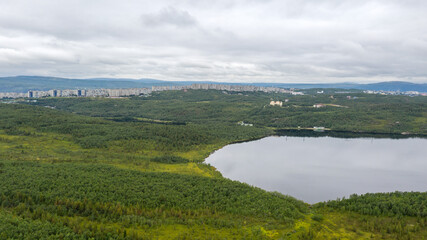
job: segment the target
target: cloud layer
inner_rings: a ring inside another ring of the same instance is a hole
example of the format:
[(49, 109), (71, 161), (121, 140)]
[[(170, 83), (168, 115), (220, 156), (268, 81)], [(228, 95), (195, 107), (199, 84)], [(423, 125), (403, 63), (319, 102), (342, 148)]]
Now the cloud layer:
[(217, 1), (189, 0), (148, 1), (132, 0), (123, 1), (103, 0), (82, 1), (43, 0), (35, 1), (16, 0), (0, 2), (0, 75), (46, 75), (64, 77), (112, 77), (155, 78), (167, 80), (203, 80), (241, 82), (370, 82), (396, 80), (427, 83), (427, 2), (414, 0), (403, 1), (391, 0), (348, 1), (344, 0), (307, 1), (275, 0), (266, 1), (256, 0)]

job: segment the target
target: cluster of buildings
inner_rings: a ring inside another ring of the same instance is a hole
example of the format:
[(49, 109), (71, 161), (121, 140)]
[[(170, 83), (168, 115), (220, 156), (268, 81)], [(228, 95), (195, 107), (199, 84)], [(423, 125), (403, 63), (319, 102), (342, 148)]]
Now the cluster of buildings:
[(237, 85), (215, 84), (193, 84), (189, 86), (183, 86), (192, 89), (200, 89), (209, 90), (209, 89), (226, 91), (247, 92), (259, 92), (257, 91), (264, 92), (288, 93), (291, 94), (295, 92), (293, 91), (281, 88), (275, 87), (251, 86), (253, 85)]
[(245, 126), (252, 126), (254, 125), (250, 123), (246, 123), (243, 121), (241, 121), (237, 123), (238, 125)]
[(421, 93), (417, 91), (407, 91), (403, 92), (399, 91), (383, 91), (381, 90), (377, 91), (369, 90), (365, 90), (364, 93), (371, 94), (389, 95), (399, 95), (416, 96), (427, 96), (427, 93)]
[[(272, 106), (278, 106), (282, 107), (283, 106), (283, 102), (281, 101), (277, 101), (271, 100), (269, 105)], [(288, 102), (289, 100), (290, 99), (285, 99), (285, 102)]]
[(280, 108), (283, 104), (283, 102), (281, 101), (272, 101), (274, 100), (270, 101), (270, 105), (273, 106), (280, 106)]
[(0, 93), (0, 98), (21, 98), (26, 97), (30, 98), (53, 97), (118, 97), (135, 96), (149, 94), (153, 92), (176, 90), (198, 89), (209, 90), (218, 90), (234, 92), (265, 92), (286, 93), (296, 95), (303, 95), (303, 93), (276, 87), (264, 87), (244, 85), (208, 84), (191, 84), (193, 85), (179, 86), (154, 86), (151, 88), (138, 88), (116, 89), (74, 89), (58, 90), (36, 91), (29, 91), (26, 93), (16, 93), (12, 92), (6, 93)]
[(11, 92), (0, 92), (0, 99), (3, 98), (20, 98), (27, 97), (28, 95), (27, 93), (23, 93)]
[(146, 94), (151, 93), (151, 89), (145, 88), (131, 88), (129, 89), (83, 89), (73, 90), (69, 89), (63, 90), (59, 90), (37, 91), (29, 91), (25, 97), (31, 98), (50, 97), (113, 97), (128, 96)]

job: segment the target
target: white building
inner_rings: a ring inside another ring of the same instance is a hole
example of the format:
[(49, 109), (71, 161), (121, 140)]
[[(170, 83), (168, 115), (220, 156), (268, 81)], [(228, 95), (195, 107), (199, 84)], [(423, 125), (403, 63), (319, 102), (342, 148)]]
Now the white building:
[(273, 101), (273, 99), (270, 103), (271, 106), (278, 106), (282, 107), (283, 103), (282, 101)]
[(319, 108), (324, 107), (327, 105), (321, 104), (314, 104), (313, 107), (315, 108)]

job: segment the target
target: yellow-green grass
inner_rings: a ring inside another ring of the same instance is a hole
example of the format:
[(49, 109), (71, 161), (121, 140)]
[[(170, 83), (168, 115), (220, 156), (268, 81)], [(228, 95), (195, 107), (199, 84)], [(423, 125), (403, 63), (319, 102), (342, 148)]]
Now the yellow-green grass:
[(206, 165), (202, 163), (195, 163), (193, 162), (177, 164), (167, 164), (163, 163), (151, 162), (148, 161), (141, 164), (112, 164), (119, 168), (136, 170), (144, 172), (161, 172), (176, 173), (181, 174), (196, 175), (208, 177), (220, 177), (221, 175), (214, 167)]
[[(300, 229), (300, 232), (308, 231), (310, 228), (315, 237), (312, 239), (427, 239), (427, 229), (420, 226), (419, 221), (421, 220), (414, 217), (397, 217), (361, 215), (357, 213), (345, 211), (334, 211), (326, 208), (324, 209), (316, 209), (316, 213), (307, 216), (304, 220), (300, 220), (296, 222), (295, 227), (296, 230)], [(323, 216), (320, 221), (313, 220), (315, 215)]]
[(333, 221), (337, 219), (333, 219), (328, 215), (322, 215), (322, 220), (313, 220), (316, 214), (308, 214), (304, 220), (298, 220), (295, 224), (294, 228), (296, 232), (292, 234), (290, 239), (332, 239), (369, 239), (372, 234), (365, 232), (359, 230), (357, 231), (351, 231), (340, 225), (338, 225)]
[[(333, 240), (338, 239), (344, 240), (361, 239), (427, 239), (427, 229), (417, 228), (417, 219), (406, 217), (402, 222), (404, 227), (399, 231), (394, 225), (397, 221), (390, 217), (375, 217), (346, 212), (329, 211), (324, 209), (315, 213), (307, 214), (304, 219), (298, 220), (292, 225), (275, 219), (254, 217), (247, 217), (217, 212), (213, 213), (203, 210), (183, 210), (151, 209), (141, 210), (138, 216), (144, 216), (144, 222), (139, 224), (126, 220), (126, 216), (120, 221), (108, 219), (98, 221), (82, 215), (66, 216), (60, 216), (38, 209), (42, 217), (41, 221), (46, 221), (54, 223), (61, 223), (70, 228), (76, 233), (81, 233), (85, 231), (100, 231), (104, 233), (111, 233), (130, 236), (134, 239), (242, 239), (288, 239), (292, 240), (305, 239)], [(14, 208), (0, 208), (0, 213), (10, 215), (16, 218), (31, 218), (32, 213), (21, 204)], [(320, 219), (314, 216), (321, 215)]]
[[(40, 132), (36, 132), (32, 129), (25, 129), (29, 136), (16, 136), (4, 134), (4, 131), (0, 131), (0, 157), (5, 159), (28, 160), (50, 162), (72, 162), (92, 163), (95, 162), (106, 163), (117, 166), (121, 168), (133, 169), (146, 172), (164, 172), (197, 175), (209, 177), (217, 177), (221, 175), (215, 168), (201, 163), (210, 153), (223, 145), (215, 145), (199, 146), (193, 150), (185, 152), (174, 152), (174, 153), (158, 151), (148, 148), (138, 153), (124, 152), (123, 149), (113, 146), (109, 148), (91, 149), (85, 149), (72, 141), (70, 136), (62, 134)], [(161, 156), (166, 154), (184, 157), (192, 162), (180, 164), (165, 164), (148, 161), (154, 157)], [(155, 144), (149, 144), (155, 147)]]
[(141, 121), (146, 121), (158, 123), (172, 123), (172, 121), (162, 120), (157, 119), (153, 119), (147, 118), (138, 117), (134, 119)]

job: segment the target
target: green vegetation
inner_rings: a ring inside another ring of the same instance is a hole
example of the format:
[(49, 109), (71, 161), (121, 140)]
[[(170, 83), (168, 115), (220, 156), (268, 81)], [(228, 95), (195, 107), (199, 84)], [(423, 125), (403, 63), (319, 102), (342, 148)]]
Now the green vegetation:
[[(149, 97), (136, 97), (124, 99), (90, 98), (56, 98), (38, 99), (37, 103), (13, 104), (0, 104), (0, 239), (276, 239), (427, 239), (427, 193), (401, 193), (367, 194), (310, 206), (289, 196), (267, 191), (223, 178), (215, 168), (202, 162), (213, 151), (231, 143), (256, 139), (273, 134), (279, 129), (293, 130), (323, 126), (338, 131), (352, 131), (351, 138), (358, 132), (381, 134), (408, 132), (423, 135), (427, 134), (427, 104), (423, 98), (398, 96), (380, 96), (352, 93), (357, 99), (347, 99), (345, 94), (323, 95), (292, 96), (280, 94), (252, 93), (231, 93), (200, 91), (171, 91), (156, 93)], [(280, 100), (289, 99), (282, 107), (268, 106), (270, 99)], [(347, 108), (329, 106), (317, 109), (311, 106), (316, 103), (343, 105)], [(237, 122), (253, 123), (255, 126), (240, 126)]]
[(329, 201), (320, 205), (342, 210), (352, 211), (367, 215), (382, 216), (411, 216), (425, 218), (427, 217), (427, 192), (419, 193), (421, 192), (394, 192), (392, 193), (370, 193), (358, 196), (357, 194), (350, 195), (350, 198), (333, 201)]
[[(66, 163), (46, 164), (24, 161), (15, 161), (11, 162), (3, 161), (0, 177), (0, 204), (3, 209), (11, 212), (25, 219), (37, 219), (67, 226), (72, 226), (78, 233), (85, 232), (88, 226), (94, 226), (94, 237), (104, 233), (96, 231), (98, 226), (111, 225), (111, 234), (122, 228), (137, 229), (141, 228), (147, 231), (170, 225), (196, 225), (201, 228), (206, 225), (214, 229), (219, 228), (242, 227), (239, 218), (262, 218), (281, 225), (290, 226), (294, 219), (301, 218), (307, 210), (307, 205), (291, 197), (268, 193), (263, 190), (222, 178), (211, 178), (163, 173), (146, 173), (130, 170), (125, 170), (99, 164), (80, 164)], [(84, 226), (76, 225), (80, 221), (88, 222)], [(124, 236), (122, 232), (119, 236)]]
[(376, 233), (374, 237), (385, 239), (425, 239), (427, 236), (427, 192), (394, 192), (392, 193), (370, 193), (362, 195), (353, 195), (348, 199), (342, 199), (334, 201), (329, 201), (325, 203), (319, 203), (315, 205), (317, 212), (325, 214), (329, 219), (334, 220), (342, 225), (350, 226), (355, 230)]
[(159, 157), (156, 157), (151, 159), (151, 161), (155, 162), (164, 163), (172, 164), (183, 163), (188, 163), (189, 161), (190, 160), (177, 156), (163, 156)]
[(194, 161), (202, 162), (210, 152), (224, 145), (234, 141), (254, 139), (270, 134), (271, 130), (260, 128), (247, 128), (242, 126), (222, 124), (203, 125), (199, 124), (173, 125), (133, 122), (117, 122), (99, 118), (88, 117), (44, 108), (21, 105), (11, 105), (1, 104), (0, 109), (0, 129), (10, 141), (19, 138), (15, 143), (22, 141), (31, 141), (32, 139), (45, 140), (54, 144), (70, 145), (70, 148), (63, 146), (59, 149), (54, 149), (50, 155), (36, 154), (40, 151), (37, 147), (47, 148), (51, 146), (36, 146), (29, 144), (7, 149), (12, 152), (6, 158), (14, 158), (18, 157), (33, 158), (37, 155), (45, 159), (61, 158), (65, 160), (71, 155), (70, 150), (74, 150), (76, 159), (84, 161), (101, 161), (105, 159), (111, 161), (131, 162), (135, 160), (147, 160), (153, 157), (165, 155), (176, 155)]
[[(406, 132), (427, 135), (427, 105), (425, 97), (393, 96), (372, 95), (360, 93), (330, 94), (322, 94), (298, 96), (292, 96), (284, 94), (272, 94), (246, 92), (240, 95), (236, 93), (231, 94), (213, 90), (191, 90), (186, 92), (180, 91), (169, 91), (154, 93), (152, 97), (136, 97), (124, 99), (92, 98), (55, 98), (41, 99), (36, 104), (42, 106), (54, 106), (58, 109), (92, 117), (99, 117), (132, 121), (168, 121), (178, 123), (192, 123), (205, 125), (234, 124), (240, 121), (251, 123), (256, 127), (266, 127), (284, 129), (291, 128), (311, 128), (315, 126), (321, 126), (339, 131), (347, 131), (381, 133), (399, 133)], [(283, 101), (288, 98), (288, 102), (283, 102), (283, 107), (269, 106), (270, 99)], [(325, 103), (326, 107), (314, 108), (313, 104)], [(331, 104), (345, 107), (335, 107)], [(346, 98), (351, 94), (351, 99)]]

